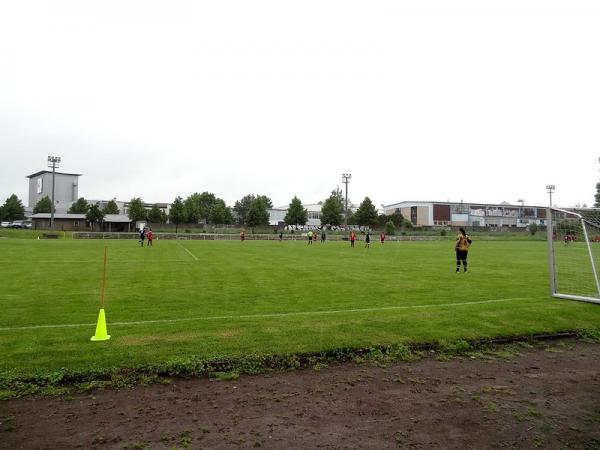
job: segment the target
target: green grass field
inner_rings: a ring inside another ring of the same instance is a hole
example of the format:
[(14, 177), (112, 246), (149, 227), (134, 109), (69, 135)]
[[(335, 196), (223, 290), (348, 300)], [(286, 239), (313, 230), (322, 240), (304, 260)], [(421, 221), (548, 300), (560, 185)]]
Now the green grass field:
[[(546, 243), (531, 241), (475, 241), (469, 256), (470, 272), (455, 274), (453, 241), (373, 243), (367, 250), (360, 241), (353, 250), (344, 241), (307, 246), (305, 242), (249, 241), (155, 241), (154, 248), (141, 247), (134, 241), (42, 240), (0, 239), (0, 345), (2, 352), (0, 375), (7, 376), (51, 373), (62, 368), (71, 371), (100, 370), (166, 363), (186, 356), (208, 360), (249, 355), (288, 354), (405, 343), (421, 343), (532, 334), (597, 328), (600, 324), (600, 306), (554, 299), (549, 296)], [(104, 246), (108, 245), (108, 277), (106, 293), (106, 312), (110, 341), (90, 342), (98, 317)]]

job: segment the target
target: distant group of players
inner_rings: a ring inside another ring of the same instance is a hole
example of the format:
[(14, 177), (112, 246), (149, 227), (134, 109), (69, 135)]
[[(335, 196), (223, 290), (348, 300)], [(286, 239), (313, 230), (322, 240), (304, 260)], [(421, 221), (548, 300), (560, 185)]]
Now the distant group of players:
[[(456, 272), (459, 272), (462, 265), (463, 272), (467, 272), (467, 260), (469, 248), (472, 242), (471, 238), (466, 234), (465, 229), (461, 227), (455, 241), (456, 265)], [(312, 245), (318, 239), (318, 233), (311, 230), (307, 232), (307, 239), (308, 245)], [(355, 243), (357, 239), (355, 231), (350, 231), (348, 238), (351, 248), (355, 248)], [(366, 230), (365, 239), (365, 248), (369, 248), (371, 240), (370, 232)], [(383, 232), (383, 230), (380, 234), (380, 242), (383, 246), (387, 235)], [(326, 234), (324, 229), (321, 234), (321, 243), (325, 243), (326, 239)], [(240, 239), (243, 243), (245, 239), (245, 233), (243, 229), (240, 233)], [(283, 241), (283, 232), (280, 231), (278, 240)]]

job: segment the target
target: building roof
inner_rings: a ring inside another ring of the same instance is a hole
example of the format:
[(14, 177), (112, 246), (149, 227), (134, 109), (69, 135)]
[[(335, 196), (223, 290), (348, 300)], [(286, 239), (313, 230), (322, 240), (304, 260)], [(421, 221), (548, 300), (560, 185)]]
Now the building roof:
[(382, 205), (385, 209), (395, 207), (402, 204), (425, 204), (448, 205), (466, 205), (470, 206), (491, 207), (499, 207), (522, 208), (544, 208), (547, 206), (535, 205), (531, 205), (511, 204), (506, 202), (498, 203), (465, 202), (433, 201), (402, 201), (386, 205)]
[(103, 222), (116, 223), (129, 223), (133, 222), (129, 217), (127, 214), (106, 214), (104, 218)]
[[(83, 214), (60, 213), (54, 213), (54, 219), (64, 219), (85, 220), (87, 215)], [(51, 213), (36, 213), (31, 216), (32, 219), (51, 219)]]
[[(26, 178), (31, 178), (39, 176), (46, 173), (53, 173), (51, 172), (53, 171), (43, 170), (30, 175), (26, 176)], [(59, 172), (55, 172), (56, 175), (78, 176), (81, 176), (82, 174), (65, 173)]]

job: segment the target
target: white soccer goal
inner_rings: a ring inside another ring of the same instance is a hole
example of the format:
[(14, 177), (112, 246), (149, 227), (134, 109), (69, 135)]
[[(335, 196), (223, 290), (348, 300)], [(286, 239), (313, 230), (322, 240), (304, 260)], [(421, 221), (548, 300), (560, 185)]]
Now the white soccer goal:
[(551, 292), (553, 297), (596, 303), (600, 304), (600, 285), (597, 267), (600, 268), (600, 209), (580, 209), (566, 210), (555, 208), (548, 208), (547, 213), (548, 247)]

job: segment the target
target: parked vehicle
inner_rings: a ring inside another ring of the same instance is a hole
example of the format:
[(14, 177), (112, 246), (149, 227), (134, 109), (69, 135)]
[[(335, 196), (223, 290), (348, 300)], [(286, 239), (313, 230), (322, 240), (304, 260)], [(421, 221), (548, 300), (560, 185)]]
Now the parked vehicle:
[(14, 222), (10, 223), (8, 227), (11, 228), (18, 228), (16, 229), (28, 228), (26, 222), (22, 221), (12, 221)]
[(0, 227), (5, 228), (6, 228), (10, 227), (11, 223), (12, 222), (1, 222), (0, 225)]

